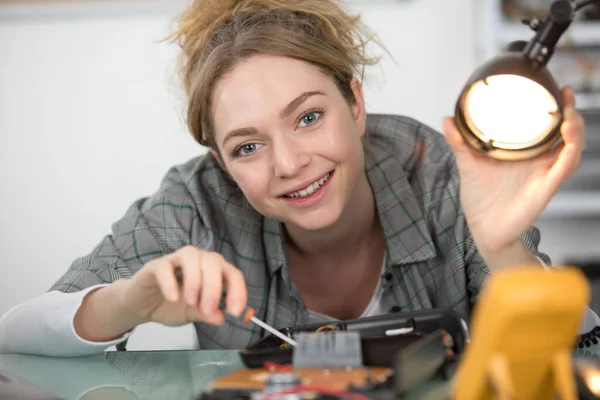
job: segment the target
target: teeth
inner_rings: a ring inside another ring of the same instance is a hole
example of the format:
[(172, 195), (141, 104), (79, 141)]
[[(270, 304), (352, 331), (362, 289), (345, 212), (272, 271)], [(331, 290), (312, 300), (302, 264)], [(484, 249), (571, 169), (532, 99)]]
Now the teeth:
[(310, 195), (320, 188), (328, 179), (330, 177), (330, 173), (327, 174), (317, 181), (306, 187), (306, 188), (296, 192), (291, 193), (286, 195), (286, 197), (291, 198), (305, 197)]

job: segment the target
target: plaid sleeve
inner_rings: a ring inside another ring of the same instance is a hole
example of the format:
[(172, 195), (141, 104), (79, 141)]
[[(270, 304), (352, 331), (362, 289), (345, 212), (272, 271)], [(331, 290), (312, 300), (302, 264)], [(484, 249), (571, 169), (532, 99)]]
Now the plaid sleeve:
[(137, 200), (128, 209), (123, 217), (112, 226), (112, 233), (108, 235), (87, 255), (76, 259), (65, 273), (49, 289), (65, 292), (75, 292), (94, 285), (112, 282), (122, 278), (129, 278), (146, 263), (153, 259), (172, 252), (192, 242), (194, 236), (201, 235), (197, 209), (178, 169), (174, 167), (165, 176), (158, 191), (152, 196)]

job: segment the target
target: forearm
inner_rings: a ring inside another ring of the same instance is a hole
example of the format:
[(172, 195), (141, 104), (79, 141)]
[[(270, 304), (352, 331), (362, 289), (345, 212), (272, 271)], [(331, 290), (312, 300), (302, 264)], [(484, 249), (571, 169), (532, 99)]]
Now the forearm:
[(504, 270), (508, 268), (522, 266), (542, 266), (541, 262), (523, 242), (519, 240), (512, 245), (500, 251), (495, 252), (487, 251), (484, 249), (479, 249), (479, 251), (490, 271), (492, 272)]
[(84, 299), (76, 314), (73, 322), (75, 331), (81, 339), (92, 342), (107, 342), (122, 336), (140, 324), (147, 322), (143, 319), (131, 314), (124, 310), (119, 300), (121, 291), (128, 282), (124, 280), (119, 280), (112, 284), (89, 293)]

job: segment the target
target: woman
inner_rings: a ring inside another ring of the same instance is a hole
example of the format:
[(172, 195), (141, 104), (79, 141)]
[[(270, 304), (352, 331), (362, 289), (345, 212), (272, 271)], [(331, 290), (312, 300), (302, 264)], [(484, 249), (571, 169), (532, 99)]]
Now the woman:
[[(496, 162), (473, 153), (462, 141), (451, 118), (444, 119), (445, 138), (411, 118), (366, 114), (360, 80), (362, 69), (375, 61), (364, 55), (369, 36), (356, 17), (350, 16), (333, 0), (196, 0), (184, 14), (174, 37), (184, 50), (183, 81), (189, 97), (188, 120), (190, 132), (211, 152), (169, 170), (156, 194), (135, 202), (104, 240), (88, 255), (75, 261), (48, 293), (10, 310), (0, 322), (0, 350), (63, 356), (95, 353), (124, 340), (138, 324), (152, 321), (175, 326), (194, 322), (201, 348), (244, 348), (260, 339), (265, 332), (225, 316), (219, 304), (225, 289), (225, 311), (238, 316), (247, 304), (255, 309), (259, 318), (278, 328), (320, 320), (357, 318), (397, 311), (432, 308), (453, 308), (467, 320), (477, 296), (490, 273), (522, 264), (542, 268), (550, 259), (537, 251), (539, 233), (531, 225), (558, 187), (577, 166), (584, 144), (584, 122), (574, 110), (573, 91), (565, 89), (566, 120), (562, 128), (565, 144), (560, 150), (534, 160), (517, 163)], [(179, 272), (184, 277), (180, 286), (175, 275)]]

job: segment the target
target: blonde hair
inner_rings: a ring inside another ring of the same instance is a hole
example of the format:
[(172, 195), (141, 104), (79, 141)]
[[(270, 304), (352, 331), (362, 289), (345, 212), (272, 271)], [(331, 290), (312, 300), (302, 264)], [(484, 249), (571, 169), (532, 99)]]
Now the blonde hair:
[(183, 85), (188, 97), (187, 122), (190, 132), (200, 144), (216, 149), (210, 111), (212, 91), (216, 82), (234, 67), (237, 63), (257, 54), (284, 56), (311, 63), (333, 79), (343, 96), (350, 102), (355, 102), (350, 83), (355, 74), (364, 77), (364, 67), (377, 63), (377, 58), (367, 56), (366, 45), (376, 39), (361, 22), (358, 16), (351, 15), (344, 10), (339, 0), (195, 0), (192, 5), (179, 16), (177, 30), (166, 39), (178, 43), (182, 50), (181, 70)]

